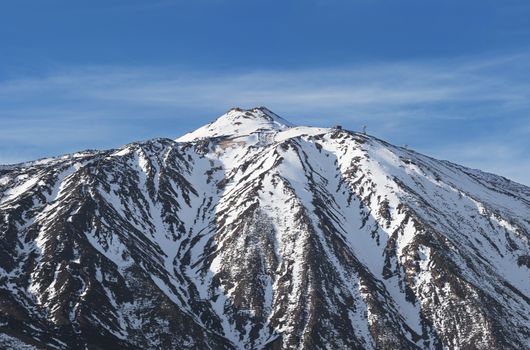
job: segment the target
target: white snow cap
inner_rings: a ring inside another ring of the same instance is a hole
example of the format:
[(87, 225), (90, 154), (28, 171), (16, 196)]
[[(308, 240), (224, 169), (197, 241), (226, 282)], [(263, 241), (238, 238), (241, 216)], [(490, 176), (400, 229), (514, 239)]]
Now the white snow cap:
[(247, 135), (261, 131), (279, 131), (294, 127), (291, 123), (280, 117), (265, 107), (258, 107), (250, 109), (233, 108), (213, 122), (206, 125), (192, 132), (186, 134), (175, 140), (179, 142), (186, 142), (204, 138), (227, 136), (238, 136)]

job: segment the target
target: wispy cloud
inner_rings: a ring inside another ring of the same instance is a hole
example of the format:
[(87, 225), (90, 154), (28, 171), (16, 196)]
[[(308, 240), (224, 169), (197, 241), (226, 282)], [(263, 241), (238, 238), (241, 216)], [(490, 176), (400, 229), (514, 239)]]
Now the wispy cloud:
[[(371, 132), (396, 143), (407, 143), (422, 151), (432, 152), (441, 157), (471, 165), (477, 164), (527, 183), (530, 179), (523, 171), (504, 171), (507, 163), (529, 164), (530, 142), (523, 139), (530, 133), (530, 82), (525, 77), (530, 75), (530, 56), (520, 54), (508, 56), (477, 57), (438, 61), (377, 63), (351, 67), (290, 70), (235, 71), (222, 73), (189, 71), (184, 67), (79, 67), (54, 71), (38, 77), (32, 76), (0, 81), (0, 147), (8, 142), (41, 144), (44, 148), (54, 142), (53, 152), (60, 151), (61, 139), (75, 148), (74, 139), (81, 139), (80, 146), (87, 146), (94, 139), (93, 147), (107, 147), (111, 145), (104, 137), (119, 142), (154, 136), (174, 137), (209, 120), (230, 107), (266, 105), (296, 123), (322, 125), (341, 123), (354, 130), (367, 123)], [(453, 150), (463, 144), (470, 144), (473, 151), (465, 156)], [(502, 148), (491, 157), (492, 144)]]
[[(58, 72), (39, 78), (33, 77), (0, 82), (0, 94), (16, 101), (26, 100), (28, 95), (34, 99), (48, 98), (60, 105), (69, 102), (85, 101), (112, 102), (118, 107), (140, 105), (153, 107), (194, 108), (199, 105), (217, 109), (221, 106), (244, 104), (273, 104), (288, 111), (302, 112), (319, 110), (342, 116), (355, 116), (362, 112), (369, 112), (379, 116), (390, 116), (397, 112), (407, 112), (412, 118), (427, 107), (438, 109), (442, 103), (447, 109), (452, 106), (479, 111), (483, 104), (494, 105), (500, 110), (529, 108), (530, 83), (518, 75), (521, 69), (528, 73), (530, 64), (520, 64), (530, 57), (517, 55), (503, 58), (438, 62), (412, 62), (367, 65), (350, 68), (301, 70), (297, 71), (269, 71), (235, 72), (220, 74), (209, 72), (190, 72), (178, 67), (151, 68), (97, 67), (87, 67)], [(435, 114), (439, 117), (455, 118), (458, 113)]]

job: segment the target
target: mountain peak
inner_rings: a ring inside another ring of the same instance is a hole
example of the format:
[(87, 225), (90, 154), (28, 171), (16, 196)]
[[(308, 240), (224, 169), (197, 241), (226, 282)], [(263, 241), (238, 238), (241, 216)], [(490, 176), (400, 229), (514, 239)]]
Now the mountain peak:
[(244, 109), (236, 107), (231, 109), (211, 123), (204, 126), (177, 139), (182, 142), (191, 141), (203, 138), (229, 136), (241, 136), (250, 134), (261, 131), (272, 131), (272, 132), (284, 130), (294, 126), (292, 124), (271, 111), (265, 107), (257, 107), (249, 109)]
[(462, 348), (502, 350), (529, 349), (530, 321), (530, 189), (494, 175), (487, 174), (396, 147), (376, 138), (330, 128), (294, 127), (264, 107), (247, 110), (232, 109), (213, 122), (182, 138), (190, 141), (205, 138), (209, 142), (183, 143), (160, 139), (132, 143), (120, 149), (83, 152), (0, 169), (0, 349), (6, 349), (276, 349), (421, 349)]

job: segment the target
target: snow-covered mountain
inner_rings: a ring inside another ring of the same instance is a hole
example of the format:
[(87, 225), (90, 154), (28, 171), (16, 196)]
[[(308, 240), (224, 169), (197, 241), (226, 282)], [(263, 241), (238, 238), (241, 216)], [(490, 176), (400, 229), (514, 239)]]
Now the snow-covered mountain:
[(504, 178), (435, 159), (390, 144), (370, 136), (340, 129), (294, 126), (263, 107), (250, 110), (232, 109), (212, 123), (176, 140), (159, 139), (129, 144), (119, 149), (84, 152), (0, 168), (0, 348), (17, 349), (472, 349), (530, 349), (530, 189)]

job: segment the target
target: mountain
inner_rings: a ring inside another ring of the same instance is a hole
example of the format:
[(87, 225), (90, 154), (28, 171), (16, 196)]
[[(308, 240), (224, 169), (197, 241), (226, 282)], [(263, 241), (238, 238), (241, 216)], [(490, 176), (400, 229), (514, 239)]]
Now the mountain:
[(265, 108), (233, 109), (213, 122), (176, 140), (157, 139), (129, 144), (119, 149), (83, 152), (0, 168), (0, 344), (7, 349), (523, 349), (530, 347), (530, 188), (501, 177), (428, 157), (408, 149), (396, 147), (374, 137), (341, 129), (294, 126)]

